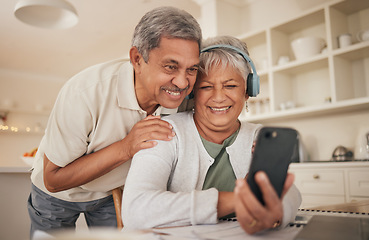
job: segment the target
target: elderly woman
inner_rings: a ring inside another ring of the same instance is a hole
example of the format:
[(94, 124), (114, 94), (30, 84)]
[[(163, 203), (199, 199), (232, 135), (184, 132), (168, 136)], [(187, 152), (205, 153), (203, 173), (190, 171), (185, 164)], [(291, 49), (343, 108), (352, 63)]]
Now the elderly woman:
[[(236, 179), (244, 179), (248, 171), (251, 159), (253, 143), (260, 125), (240, 121), (238, 118), (245, 104), (249, 97), (246, 92), (247, 86), (247, 77), (251, 70), (249, 65), (242, 55), (233, 49), (220, 47), (201, 53), (200, 58), (200, 68), (194, 90), (194, 111), (175, 114), (164, 118), (172, 125), (176, 135), (171, 141), (158, 141), (156, 147), (139, 151), (133, 158), (123, 194), (122, 213), (125, 228), (131, 229), (202, 224), (215, 224), (219, 219), (235, 212), (236, 199), (243, 223), (249, 219), (250, 223), (242, 225), (248, 233), (252, 233), (273, 227), (278, 223), (286, 224), (293, 220), (301, 201), (300, 194), (292, 184), (293, 179), (289, 176), (286, 182), (283, 201), (279, 198), (263, 173), (257, 175), (257, 180), (264, 194), (265, 206), (261, 205), (249, 190), (250, 196), (234, 193)], [(247, 45), (233, 37), (216, 37), (205, 41), (203, 48), (212, 45), (223, 44), (237, 48), (247, 54)], [(241, 204), (245, 197), (251, 201), (248, 205)], [(239, 193), (245, 191), (244, 186), (239, 187)], [(244, 182), (238, 185), (248, 185)]]

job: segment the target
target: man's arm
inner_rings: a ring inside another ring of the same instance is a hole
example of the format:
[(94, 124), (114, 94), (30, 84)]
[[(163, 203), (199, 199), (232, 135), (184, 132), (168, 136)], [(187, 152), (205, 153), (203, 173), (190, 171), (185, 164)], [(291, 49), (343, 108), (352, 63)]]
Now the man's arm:
[(44, 154), (44, 182), (47, 189), (51, 192), (56, 192), (65, 190), (85, 184), (109, 172), (132, 158), (135, 153), (141, 149), (150, 148), (157, 144), (154, 140), (170, 140), (174, 135), (171, 125), (165, 121), (161, 120), (160, 117), (149, 116), (136, 124), (125, 138), (110, 145), (100, 150), (90, 154), (82, 156), (64, 167), (60, 167), (56, 165)]

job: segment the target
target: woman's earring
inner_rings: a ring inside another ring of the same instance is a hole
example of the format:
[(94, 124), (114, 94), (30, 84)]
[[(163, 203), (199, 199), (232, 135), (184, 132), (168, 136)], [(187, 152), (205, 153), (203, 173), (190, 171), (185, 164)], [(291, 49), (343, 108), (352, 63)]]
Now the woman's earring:
[(245, 104), (246, 112), (249, 112), (248, 106), (248, 102), (247, 100)]

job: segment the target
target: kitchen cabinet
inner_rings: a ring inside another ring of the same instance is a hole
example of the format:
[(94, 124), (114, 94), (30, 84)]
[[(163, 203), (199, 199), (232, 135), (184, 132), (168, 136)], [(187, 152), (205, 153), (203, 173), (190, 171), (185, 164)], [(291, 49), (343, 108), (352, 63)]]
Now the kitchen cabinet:
[(302, 196), (302, 201), (301, 208), (308, 208), (333, 204), (346, 203), (369, 199), (369, 161), (356, 161), (352, 162), (320, 162), (292, 163), (290, 166), (289, 171), (295, 174), (295, 184), (300, 191)]
[(2, 215), (0, 219), (0, 239), (29, 239), (30, 223), (27, 208), (27, 201), (31, 186), (29, 167), (19, 167), (5, 168), (0, 165), (0, 180), (1, 202), (0, 208)]
[[(0, 239), (29, 239), (30, 227), (30, 221), (27, 208), (27, 202), (31, 188), (30, 171), (30, 167), (24, 165), (20, 166), (14, 166), (10, 167), (2, 165), (0, 161), (0, 181), (1, 201), (0, 210), (2, 214), (0, 220)], [(86, 231), (87, 229), (87, 224), (82, 214), (78, 219), (76, 225), (76, 229)]]
[[(355, 38), (358, 32), (369, 29), (369, 0), (347, 0), (345, 1), (333, 1), (304, 13), (297, 17), (283, 23), (269, 27), (261, 31), (245, 34), (237, 37), (247, 43), (251, 57), (255, 64), (260, 76), (260, 94), (256, 99), (249, 98), (249, 113), (243, 112), (239, 118), (259, 122), (280, 119), (300, 118), (314, 116), (325, 113), (337, 113), (346, 110), (361, 110), (369, 108), (369, 41), (360, 42)], [(324, 39), (326, 46), (322, 53), (303, 59), (296, 59), (291, 48), (291, 42), (297, 38), (311, 36)], [(339, 49), (337, 36), (350, 32), (352, 36), (352, 45)], [(281, 57), (290, 61), (280, 64)]]

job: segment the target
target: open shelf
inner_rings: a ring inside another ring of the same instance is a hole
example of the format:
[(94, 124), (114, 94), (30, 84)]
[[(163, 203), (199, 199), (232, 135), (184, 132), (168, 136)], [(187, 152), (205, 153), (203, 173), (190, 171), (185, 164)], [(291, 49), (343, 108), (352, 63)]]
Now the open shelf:
[[(347, 110), (369, 109), (369, 41), (357, 41), (356, 34), (361, 31), (369, 29), (369, 0), (351, 0), (341, 1), (337, 0), (323, 5), (285, 22), (265, 29), (265, 30), (238, 37), (247, 43), (250, 54), (261, 74), (261, 94), (256, 98), (249, 98), (249, 113), (242, 113), (240, 117), (252, 121), (263, 121), (279, 119), (296, 118), (319, 115)], [(296, 59), (291, 46), (292, 41), (298, 38), (310, 36), (325, 39), (326, 47), (321, 53), (302, 59)], [(352, 45), (343, 48), (339, 48), (337, 36), (349, 32), (352, 36)], [(279, 64), (280, 56), (285, 56), (289, 61)], [(269, 105), (265, 111), (260, 110), (265, 103)], [(254, 107), (259, 108), (255, 112)]]

